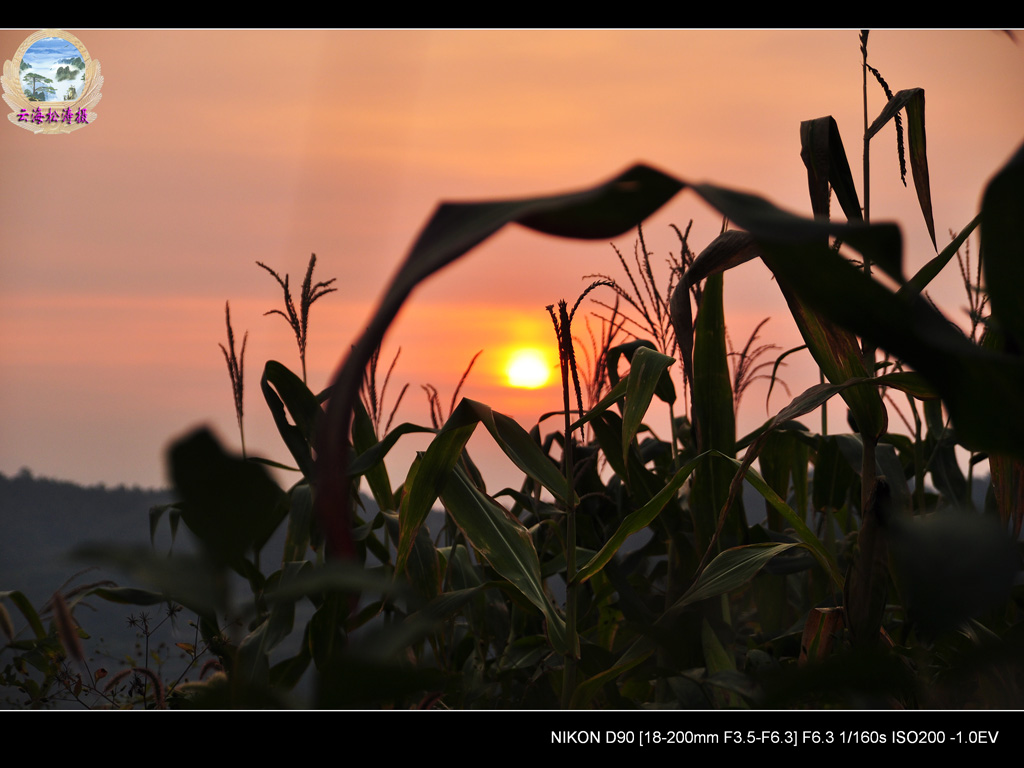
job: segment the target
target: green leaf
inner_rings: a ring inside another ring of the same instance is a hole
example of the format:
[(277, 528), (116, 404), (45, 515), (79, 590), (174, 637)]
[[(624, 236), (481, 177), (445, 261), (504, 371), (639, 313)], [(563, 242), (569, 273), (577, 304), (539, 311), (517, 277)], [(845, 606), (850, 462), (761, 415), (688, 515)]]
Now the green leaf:
[(632, 658), (615, 664), (579, 684), (573, 694), (570, 706), (571, 709), (582, 709), (586, 707), (603, 686), (611, 682), (616, 678), (632, 669), (648, 658), (654, 650), (638, 655)]
[(919, 400), (934, 400), (940, 397), (938, 392), (924, 377), (917, 373), (911, 372), (899, 371), (877, 377), (875, 380), (879, 385), (899, 390), (911, 395)]
[[(383, 511), (393, 511), (395, 507), (395, 502), (385, 464), (381, 461), (375, 461), (364, 472), (374, 498), (379, 508)], [(356, 454), (361, 454), (380, 444), (371, 421), (361, 401), (355, 404), (352, 431), (353, 447)]]
[[(290, 635), (294, 627), (295, 611), (295, 601), (283, 599), (275, 599), (271, 606), (270, 614), (265, 623), (266, 629), (261, 641), (261, 653), (268, 654)], [(269, 576), (266, 583), (266, 593), (276, 593), (276, 598), (283, 594), (286, 587), (303, 573), (314, 568), (307, 560), (283, 563), (282, 569)]]
[[(795, 511), (769, 487), (762, 477), (755, 471), (748, 467), (744, 476), (745, 481), (751, 484), (785, 520), (793, 529), (802, 546), (808, 549), (837, 586), (843, 585), (843, 578), (832, 553), (827, 550), (817, 536), (807, 525), (802, 515)], [(730, 459), (738, 467), (742, 466), (740, 462)]]
[(760, 249), (748, 233), (730, 230), (719, 235), (696, 257), (675, 288), (670, 299), (670, 313), (678, 345), (682, 356), (685, 375), (688, 381), (693, 381), (694, 375), (693, 351), (695, 342), (693, 320), (690, 299), (690, 289), (700, 282), (762, 255)]
[(361, 452), (353, 462), (350, 468), (351, 475), (364, 475), (373, 467), (384, 459), (400, 438), (406, 434), (423, 433), (429, 433), (436, 434), (438, 430), (409, 423), (402, 423), (387, 433), (383, 439)]
[[(868, 377), (869, 373), (864, 365), (861, 348), (853, 334), (828, 320), (823, 314), (809, 307), (805, 301), (780, 279), (780, 285), (799, 328), (815, 361), (827, 379), (834, 384), (841, 384), (852, 379)], [(877, 390), (866, 388), (859, 388), (852, 390), (843, 390), (842, 394), (862, 432), (877, 438), (886, 432), (888, 426), (887, 411)]]
[(502, 451), (526, 474), (552, 493), (561, 503), (566, 503), (568, 496), (565, 479), (536, 442), (514, 419), (494, 411), (484, 404), (464, 398), (423, 454), (415, 473), (411, 470), (405, 484), (407, 495), (403, 502), (399, 548), (395, 568), (400, 572), (404, 569), (417, 531), (448, 480), (477, 424), (483, 424)]
[(310, 548), (313, 517), (312, 491), (307, 482), (297, 483), (288, 493), (288, 524), (286, 537), (282, 552), (282, 562), (304, 560)]
[(461, 610), (487, 586), (480, 585), (446, 592), (438, 595), (432, 599), (416, 614), (412, 614), (409, 618), (418, 620), (422, 619), (429, 622), (436, 622), (449, 618)]
[(693, 585), (666, 613), (662, 620), (666, 621), (670, 614), (674, 615), (690, 604), (726, 593), (742, 586), (755, 576), (772, 558), (790, 549), (805, 545), (795, 543), (766, 543), (745, 545), (725, 550), (716, 557), (700, 575)]
[(553, 649), (563, 654), (568, 651), (565, 622), (550, 603), (543, 586), (539, 558), (529, 533), (523, 525), (503, 508), (475, 487), (460, 466), (456, 468), (441, 494), (441, 500), (449, 514), (476, 550), (496, 572), (508, 581), (545, 615), (548, 637)]
[(0, 601), (0, 629), (7, 638), (9, 640), (13, 640), (15, 635), (14, 627), (9, 613), (4, 605)]
[[(322, 412), (316, 397), (301, 379), (282, 364), (271, 360), (266, 363), (261, 382), (261, 388), (280, 435), (306, 478), (311, 481), (314, 477), (314, 464), (310, 447), (314, 439), (318, 419)], [(285, 410), (292, 416), (294, 424), (289, 423)]]
[[(638, 339), (631, 342), (615, 346), (608, 349), (606, 367), (610, 384), (614, 387), (620, 380), (618, 373), (618, 360), (624, 355), (628, 361), (632, 362), (635, 352), (641, 348), (656, 350), (655, 345), (648, 339)], [(659, 379), (654, 393), (664, 402), (671, 404), (675, 402), (676, 396), (675, 387), (667, 370)]]
[(622, 440), (623, 454), (627, 453), (629, 445), (634, 438), (651, 403), (654, 393), (658, 389), (663, 377), (674, 362), (673, 358), (661, 354), (651, 348), (639, 347), (632, 356), (630, 372), (626, 380), (627, 386), (623, 411), (623, 429)]
[(329, 594), (371, 593), (385, 595), (401, 596), (407, 592), (407, 587), (393, 579), (381, 570), (369, 570), (357, 564), (348, 562), (330, 562), (311, 568), (301, 568), (288, 579), (279, 582), (266, 592), (266, 598), (269, 604), (273, 605), (280, 601), (293, 603), (301, 598)]
[[(886, 234), (871, 238), (863, 238), (864, 227), (856, 228), (805, 220), (779, 210), (759, 198), (701, 184), (698, 190), (731, 217), (749, 227), (751, 232), (726, 232), (696, 258), (677, 288), (672, 299), (673, 319), (688, 375), (692, 380), (694, 364), (690, 350), (693, 335), (687, 286), (759, 256), (775, 274), (792, 313), (812, 355), (829, 381), (838, 384), (856, 377), (866, 377), (869, 373), (864, 366), (860, 347), (853, 334), (829, 321), (824, 314), (810, 307), (802, 293), (793, 290), (781, 268), (802, 252), (833, 254), (826, 241), (830, 231), (841, 230), (844, 237), (856, 240), (891, 273), (899, 274), (899, 236), (891, 242)], [(844, 397), (864, 432), (877, 436), (884, 433), (887, 425), (886, 410), (877, 392), (864, 390), (845, 393)], [(782, 264), (776, 269), (776, 258)]]
[(597, 442), (605, 457), (617, 476), (627, 482), (634, 505), (641, 505), (650, 500), (662, 485), (660, 480), (648, 469), (635, 444), (630, 443), (626, 454), (622, 455), (622, 421), (614, 411), (606, 410), (590, 422)]
[[(758, 457), (761, 474), (770, 488), (783, 499), (788, 498), (791, 481), (796, 499), (794, 505), (795, 509), (807, 509), (807, 500), (809, 449), (803, 435), (793, 430), (774, 430), (766, 438), (765, 446), (760, 452)], [(782, 518), (771, 505), (766, 503), (768, 526), (771, 530), (780, 531), (784, 529)]]
[(630, 536), (644, 529), (653, 521), (698, 465), (709, 457), (705, 452), (685, 464), (656, 495), (642, 507), (626, 517), (611, 537), (597, 554), (577, 572), (574, 583), (582, 583), (591, 578), (603, 568)]
[(930, 260), (899, 290), (898, 294), (907, 297), (921, 293), (949, 262), (981, 221), (981, 214), (977, 214), (966, 226), (939, 254)]

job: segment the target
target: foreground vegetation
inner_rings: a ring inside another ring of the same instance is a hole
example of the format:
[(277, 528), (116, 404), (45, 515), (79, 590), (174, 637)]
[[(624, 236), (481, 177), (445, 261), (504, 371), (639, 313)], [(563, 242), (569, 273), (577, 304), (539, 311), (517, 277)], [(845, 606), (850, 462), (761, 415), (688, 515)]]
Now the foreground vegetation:
[[(288, 279), (262, 264), (285, 292), (284, 317), (295, 331), (303, 376), (272, 360), (264, 366), (260, 388), (301, 479), (285, 491), (272, 480), (260, 458), (230, 455), (208, 432), (198, 431), (171, 447), (170, 462), (178, 503), (154, 509), (153, 526), (185, 524), (203, 546), (192, 558), (104, 547), (84, 555), (128, 570), (147, 590), (98, 585), (53, 599), (49, 627), (18, 592), (1, 593), (28, 625), (18, 632), (6, 608), (0, 615), (9, 638), (2, 684), (20, 689), (33, 707), (70, 696), (88, 706), (205, 707), (904, 707), (1021, 707), (1022, 635), (1018, 548), (1024, 479), (1024, 309), (1017, 298), (1024, 281), (1019, 212), (1024, 209), (1024, 148), (989, 182), (980, 213), (910, 279), (904, 275), (902, 236), (894, 224), (871, 224), (868, 186), (858, 195), (836, 121), (827, 116), (800, 125), (814, 219), (794, 216), (760, 198), (712, 185), (693, 185), (641, 164), (579, 193), (493, 203), (440, 205), (330, 386), (317, 395), (304, 381), (309, 310), (333, 282), (314, 283), (311, 259), (296, 306)], [(418, 283), (512, 222), (562, 237), (605, 239), (622, 235), (687, 187), (734, 224), (695, 256), (682, 228), (671, 274), (661, 278), (639, 228), (635, 258), (622, 258), (622, 277), (598, 276), (584, 294), (601, 304), (589, 333), (576, 316), (584, 298), (548, 307), (561, 363), (563, 404), (553, 419), (528, 429), (484, 404), (454, 397), (447, 416), (435, 390), (431, 425), (391, 424), (387, 372), (379, 371), (380, 340)], [(753, 338), (730, 367), (723, 302), (724, 274), (757, 257), (771, 269), (822, 377), (749, 436), (736, 435), (735, 407), (751, 377), (776, 374)], [(169, 681), (140, 664), (103, 682), (85, 668), (75, 610), (89, 595), (194, 617), (191, 673)], [(864, 125), (864, 184), (870, 179), (867, 145), (890, 120), (896, 123), (901, 168), (907, 155), (921, 211), (934, 243), (921, 88), (893, 93), (869, 63), (863, 33), (864, 87), (882, 85), (889, 101), (874, 123)], [(477, 427), (486, 431), (523, 473), (522, 486), (492, 493), (464, 447)], [(969, 334), (948, 321), (923, 294), (928, 283), (951, 262), (959, 263), (973, 315)], [(992, 488), (984, 510), (975, 509), (955, 453), (958, 446), (991, 468)], [(383, 460), (401, 438), (416, 432), (434, 435), (400, 480), (391, 478)], [(242, 431), (245, 341), (238, 353), (228, 312), (227, 363)], [(837, 395), (849, 407), (849, 433), (812, 416)], [(743, 508), (739, 491), (745, 480), (764, 498), (764, 512)], [(668, 424), (647, 423), (654, 397), (669, 404)], [(284, 526), (283, 551), (267, 552), (267, 541)], [(978, 231), (982, 249), (972, 265), (967, 238)], [(828, 220), (833, 191), (847, 221)], [(890, 413), (902, 413), (908, 435), (890, 429)], [(442, 524), (426, 525), (436, 502), (445, 510)]]

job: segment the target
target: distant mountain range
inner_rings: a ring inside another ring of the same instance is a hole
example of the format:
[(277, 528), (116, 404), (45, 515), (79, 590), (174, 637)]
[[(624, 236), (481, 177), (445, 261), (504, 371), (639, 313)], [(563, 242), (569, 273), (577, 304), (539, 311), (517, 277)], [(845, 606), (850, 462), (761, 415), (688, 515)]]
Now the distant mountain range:
[(86, 487), (70, 482), (35, 477), (26, 469), (13, 477), (0, 476), (0, 591), (19, 589), (35, 604), (48, 598), (65, 580), (87, 565), (67, 558), (71, 548), (87, 543), (149, 544), (149, 511), (152, 506), (169, 503), (172, 499), (171, 492), (120, 486), (113, 488), (101, 485)]

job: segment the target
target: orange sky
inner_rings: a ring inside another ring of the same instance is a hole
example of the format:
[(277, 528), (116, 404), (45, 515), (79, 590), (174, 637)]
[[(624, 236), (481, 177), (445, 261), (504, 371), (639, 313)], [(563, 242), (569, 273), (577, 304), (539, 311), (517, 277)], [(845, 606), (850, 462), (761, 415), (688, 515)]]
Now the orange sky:
[[(230, 299), (236, 335), (250, 331), (246, 360), (246, 434), (250, 452), (286, 459), (258, 388), (263, 361), (273, 358), (299, 370), (293, 336), (281, 318), (262, 314), (280, 305), (280, 291), (257, 259), (300, 281), (311, 251), (318, 254), (317, 277), (336, 277), (338, 290), (312, 307), (308, 373), (312, 388), (321, 389), (434, 206), (440, 199), (479, 199), (553, 192), (587, 186), (642, 160), (683, 178), (751, 189), (788, 208), (807, 213), (806, 175), (799, 157), (799, 121), (830, 114), (836, 117), (858, 181), (862, 124), (860, 56), (856, 31), (72, 31), (100, 63), (105, 81), (94, 124), (66, 136), (42, 136), (0, 124), (0, 350), (0, 471), (11, 475), (24, 465), (41, 474), (91, 483), (161, 485), (165, 441), (199, 423), (212, 423), (228, 445), (238, 446), (230, 388), (218, 343), (225, 341), (223, 302)], [(527, 427), (561, 402), (554, 388), (513, 396), (499, 382), (504, 350), (520, 343), (554, 345), (545, 305), (580, 294), (589, 272), (622, 276), (610, 244), (559, 241), (522, 230), (507, 230), (416, 292), (386, 340), (383, 358), (402, 347), (392, 390), (411, 384), (397, 419), (426, 422), (423, 383), (436, 385), (446, 403), (471, 356), (484, 349), (463, 393), (516, 416)], [(941, 240), (973, 217), (985, 182), (1021, 143), (1024, 118), (1024, 41), (989, 31), (879, 31), (870, 37), (869, 57), (894, 89), (924, 87), (935, 222)], [(737, 347), (762, 317), (773, 316), (762, 338), (785, 349), (800, 343), (777, 289), (760, 264), (747, 264), (726, 279), (727, 314)], [(910, 273), (933, 254), (913, 195), (900, 184), (891, 126), (872, 145), (872, 215), (903, 223)], [(691, 195), (682, 194), (649, 222), (644, 232), (658, 264), (678, 243), (668, 225), (695, 219), (690, 245), (697, 251), (716, 234), (721, 221)], [(951, 317), (963, 316), (953, 271), (934, 294)], [(750, 429), (765, 418), (763, 389), (745, 398), (740, 429)], [(2, 30), (0, 59), (9, 60), (32, 30)], [(795, 358), (785, 377), (794, 393), (817, 381)], [(869, 92), (872, 119), (885, 100), (873, 82)], [(615, 241), (623, 253), (633, 253), (633, 234)]]

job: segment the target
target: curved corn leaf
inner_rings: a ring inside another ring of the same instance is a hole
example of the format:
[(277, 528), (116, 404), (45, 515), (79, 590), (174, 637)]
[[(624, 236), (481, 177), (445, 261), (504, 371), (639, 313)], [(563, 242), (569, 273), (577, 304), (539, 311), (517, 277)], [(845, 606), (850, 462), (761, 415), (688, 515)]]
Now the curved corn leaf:
[(862, 221), (863, 217), (853, 177), (837, 125), (832, 115), (802, 122), (800, 127), (801, 157), (808, 172), (808, 185), (814, 216), (829, 218), (830, 192), (834, 190), (846, 217), (851, 221)]
[(598, 553), (578, 571), (573, 581), (574, 584), (584, 583), (603, 569), (629, 537), (648, 526), (657, 516), (694, 470), (710, 454), (706, 453), (698, 456), (685, 464), (661, 490), (641, 508), (628, 515)]
[[(783, 260), (800, 247), (831, 252), (826, 243), (827, 229), (814, 226), (806, 227), (805, 241), (798, 241), (800, 226), (790, 221), (788, 241), (768, 245), (769, 241), (762, 242), (749, 232), (727, 232), (715, 240), (692, 264), (673, 297), (673, 318), (684, 359), (684, 365), (692, 378), (694, 363), (689, 353), (694, 338), (690, 316), (688, 286), (703, 278), (711, 276), (759, 256), (775, 274), (785, 297), (809, 350), (828, 380), (835, 384), (868, 376), (856, 337), (851, 333), (829, 321), (823, 314), (810, 308), (798, 292), (794, 292), (782, 274), (774, 268), (769, 253), (776, 250)], [(887, 412), (879, 394), (866, 389), (845, 392), (843, 396), (864, 431), (879, 436), (885, 432), (887, 425)], [(778, 217), (758, 203), (754, 222), (762, 230), (772, 231), (791, 215), (777, 210)], [(895, 269), (899, 259), (894, 260), (888, 252), (889, 248), (878, 243), (869, 250), (883, 256), (891, 269)], [(729, 193), (723, 200), (727, 202), (734, 198), (734, 193)], [(730, 218), (737, 210), (730, 209)], [(791, 217), (805, 224), (809, 222)]]
[[(271, 360), (266, 363), (261, 381), (261, 389), (282, 438), (307, 480), (314, 479), (314, 463), (310, 449), (314, 439), (317, 420), (322, 411), (316, 397), (299, 377), (282, 364)], [(285, 409), (293, 418), (294, 424), (289, 423)]]
[(653, 649), (643, 653), (639, 654), (629, 659), (621, 661), (611, 666), (600, 673), (591, 677), (579, 684), (573, 694), (570, 705), (571, 709), (584, 709), (598, 693), (602, 687), (636, 666), (645, 660), (653, 653)]
[(626, 379), (627, 385), (623, 409), (623, 428), (622, 441), (623, 455), (627, 453), (629, 444), (633, 441), (655, 393), (668, 370), (675, 360), (648, 347), (640, 347), (633, 354), (629, 374)]
[[(802, 546), (807, 548), (838, 587), (842, 586), (844, 580), (833, 555), (823, 545), (819, 539), (807, 525), (802, 515), (793, 510), (764, 480), (756, 471), (748, 467), (743, 478), (762, 495), (774, 510), (780, 514), (793, 529)], [(728, 459), (739, 469), (744, 465), (736, 459)]]
[[(761, 246), (766, 263), (792, 293), (791, 306), (805, 306), (827, 320), (909, 361), (946, 399), (961, 433), (971, 446), (1024, 455), (1024, 449), (1016, 436), (1024, 432), (1024, 408), (1017, 402), (1024, 387), (1024, 363), (1018, 358), (979, 352), (930, 307), (900, 298), (844, 262), (827, 244), (827, 235), (838, 237), (902, 284), (902, 238), (896, 225), (842, 225), (796, 217), (755, 196), (707, 184), (690, 187), (740, 227), (750, 232)], [(413, 247), (364, 332), (342, 364), (332, 384), (326, 427), (318, 438), (317, 453), (322, 469), (317, 500), (317, 515), (332, 555), (352, 553), (348, 438), (354, 404), (365, 367), (405, 300), (422, 280), (458, 258), (510, 222), (516, 222), (546, 233), (569, 237), (606, 238), (626, 232), (688, 185), (682, 181), (639, 164), (609, 182), (577, 193), (492, 203), (444, 204), (439, 207)], [(993, 247), (1019, 253), (1021, 239), (1012, 237), (1019, 227), (1020, 152), (986, 194), (986, 227), (991, 227)], [(926, 218), (930, 226), (930, 203), (922, 196), (927, 187), (924, 139), (923, 95), (900, 93), (893, 100), (907, 104), (915, 182)], [(875, 404), (876, 391), (857, 418), (866, 434), (884, 433), (885, 410)], [(1024, 335), (1024, 315), (1001, 299), (992, 298), (995, 312), (1006, 312), (1012, 335), (1019, 341)], [(997, 269), (1016, 274), (1005, 259), (997, 258)], [(1004, 291), (1015, 291), (1020, 279), (1004, 281)], [(686, 365), (686, 344), (681, 344)]]
[(387, 433), (383, 439), (358, 454), (350, 468), (350, 474), (355, 475), (362, 475), (366, 473), (386, 456), (397, 442), (399, 438), (407, 434), (420, 433), (431, 433), (436, 434), (438, 429), (421, 426), (407, 422), (399, 425)]
[(867, 139), (871, 138), (902, 109), (906, 108), (908, 145), (912, 172), (919, 203), (933, 246), (937, 248), (930, 192), (930, 185), (926, 151), (925, 106), (924, 89), (914, 88), (900, 91), (893, 96), (867, 131)]
[[(395, 502), (387, 469), (383, 461), (376, 461), (368, 466), (364, 473), (374, 499), (381, 511), (393, 511), (395, 507)], [(352, 431), (353, 451), (361, 455), (379, 444), (373, 423), (362, 402), (355, 403), (353, 418)]]
[(985, 192), (982, 205), (982, 242), (984, 257), (985, 284), (990, 297), (992, 312), (997, 319), (1002, 332), (1008, 336), (1017, 350), (1024, 350), (1024, 308), (1020, 299), (1024, 278), (1024, 225), (1021, 220), (1024, 209), (1024, 145), (1022, 145), (1003, 169), (992, 179)]
[(722, 233), (703, 249), (683, 275), (670, 298), (670, 312), (677, 341), (683, 360), (684, 371), (688, 382), (693, 380), (693, 361), (694, 331), (689, 289), (701, 281), (726, 270), (761, 256), (760, 249), (748, 233), (731, 230)]
[(981, 215), (977, 214), (940, 254), (930, 260), (898, 291), (898, 295), (909, 296), (919, 294), (941, 271), (945, 267), (981, 221)]
[(396, 570), (402, 572), (410, 554), (415, 535), (450, 477), (468, 441), (477, 425), (482, 423), (506, 455), (525, 473), (544, 487), (563, 503), (567, 503), (568, 497), (565, 479), (535, 441), (514, 419), (494, 411), (484, 404), (464, 398), (458, 405), (409, 475), (405, 484), (407, 494), (402, 506), (399, 547), (396, 562)]
[(328, 404), (326, 428), (320, 434), (316, 450), (323, 469), (318, 489), (317, 514), (331, 554), (348, 555), (354, 550), (350, 530), (351, 495), (348, 491), (349, 435), (353, 407), (366, 365), (404, 302), (419, 283), (438, 270), (457, 259), (509, 223), (516, 222), (544, 233), (568, 237), (607, 239), (630, 230), (674, 196), (684, 185), (678, 180), (647, 166), (637, 164), (606, 183), (576, 193), (488, 203), (441, 204), (415, 243), (364, 332), (345, 359), (331, 385), (333, 395)]
[(743, 586), (751, 579), (774, 557), (792, 548), (806, 545), (794, 542), (792, 543), (762, 543), (740, 546), (725, 550), (710, 562), (687, 592), (666, 611), (658, 623), (665, 623), (688, 606), (699, 601), (720, 595)]
[[(656, 350), (654, 343), (647, 339), (638, 339), (631, 342), (615, 346), (608, 349), (606, 366), (610, 384), (614, 387), (620, 380), (617, 369), (619, 358), (625, 356), (627, 360), (631, 362), (636, 351), (643, 347)], [(675, 388), (670, 375), (665, 373), (660, 378), (655, 389), (655, 394), (664, 402), (671, 404), (675, 402), (676, 396)]]
[[(441, 500), (449, 514), (476, 550), (496, 572), (506, 579), (545, 615), (549, 641), (556, 652), (565, 654), (568, 650), (565, 622), (551, 604), (545, 592), (541, 576), (539, 557), (526, 528), (503, 508), (478, 489), (469, 479), (460, 467), (456, 467), (441, 493)], [(580, 650), (576, 648), (572, 652), (577, 656)]]

